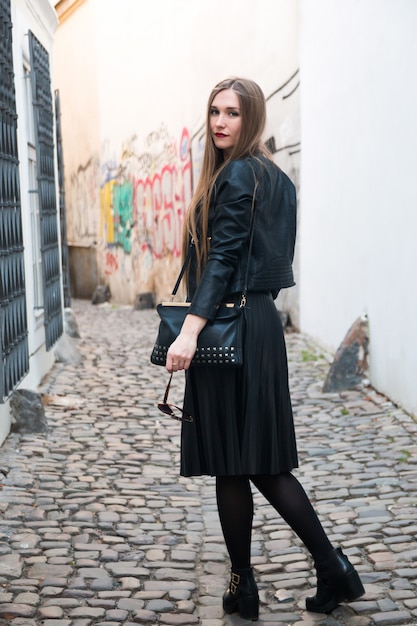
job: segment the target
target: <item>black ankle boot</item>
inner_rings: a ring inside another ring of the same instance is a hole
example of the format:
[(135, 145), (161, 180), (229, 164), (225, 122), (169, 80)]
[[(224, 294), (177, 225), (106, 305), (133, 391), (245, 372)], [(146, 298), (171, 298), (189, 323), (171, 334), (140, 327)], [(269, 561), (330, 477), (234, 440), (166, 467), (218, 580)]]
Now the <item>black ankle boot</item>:
[(306, 599), (306, 606), (307, 610), (312, 612), (327, 613), (331, 612), (340, 602), (347, 601), (353, 601), (362, 596), (365, 592), (364, 588), (357, 572), (353, 566), (339, 548), (333, 550), (325, 561), (315, 563), (317, 574), (317, 590), (316, 595)]
[(259, 613), (259, 599), (257, 586), (254, 580), (252, 568), (232, 571), (230, 583), (228, 588), (223, 597), (223, 608), (225, 612), (230, 614), (238, 611), (240, 618), (257, 621)]

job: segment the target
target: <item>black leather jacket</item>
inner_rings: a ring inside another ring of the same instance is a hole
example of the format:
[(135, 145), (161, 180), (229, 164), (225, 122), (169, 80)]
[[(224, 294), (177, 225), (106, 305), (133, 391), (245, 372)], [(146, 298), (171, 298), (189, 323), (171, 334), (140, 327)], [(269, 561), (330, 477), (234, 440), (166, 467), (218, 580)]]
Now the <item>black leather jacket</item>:
[(248, 279), (248, 291), (271, 292), (274, 298), (278, 295), (279, 289), (294, 286), (292, 266), (296, 231), (296, 200), (295, 187), (288, 177), (271, 161), (260, 155), (232, 161), (224, 168), (217, 180), (210, 206), (208, 231), (211, 238), (208, 260), (197, 285), (195, 254), (191, 257), (187, 288), (187, 299), (192, 302), (188, 312), (209, 319), (214, 319), (219, 305), (232, 299), (237, 299), (243, 290), (248, 259), (253, 196), (255, 187), (255, 175), (258, 182), (255, 196), (254, 213), (254, 232)]

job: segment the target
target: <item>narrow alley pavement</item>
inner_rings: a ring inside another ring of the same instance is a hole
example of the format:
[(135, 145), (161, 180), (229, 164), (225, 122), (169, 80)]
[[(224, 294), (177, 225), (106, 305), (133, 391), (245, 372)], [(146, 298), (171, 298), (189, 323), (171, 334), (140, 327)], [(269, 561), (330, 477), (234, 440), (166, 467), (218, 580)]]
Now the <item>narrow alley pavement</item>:
[[(48, 428), (47, 434), (10, 435), (0, 450), (0, 483), (0, 624), (11, 626), (128, 626), (135, 624), (227, 626), (251, 623), (234, 616), (224, 616), (220, 602), (230, 572), (216, 510), (213, 478), (179, 479), (179, 424), (158, 412), (156, 405), (162, 398), (168, 377), (164, 369), (150, 365), (149, 356), (158, 324), (157, 312), (77, 301), (72, 303), (82, 338), (76, 341), (82, 361), (76, 365), (57, 364), (42, 385)], [(303, 600), (314, 588), (314, 570), (304, 547), (271, 508), (257, 493), (253, 543), (253, 562), (261, 596), (260, 624), (283, 626), (372, 626), (417, 625), (417, 423), (372, 388), (339, 394), (323, 394), (321, 390), (329, 362), (303, 335), (287, 334), (291, 383), (301, 468), (295, 472), (312, 498), (333, 542), (342, 546), (362, 575), (367, 594), (357, 602), (337, 608), (330, 616), (306, 613)], [(181, 403), (182, 374), (175, 376), (172, 401)]]

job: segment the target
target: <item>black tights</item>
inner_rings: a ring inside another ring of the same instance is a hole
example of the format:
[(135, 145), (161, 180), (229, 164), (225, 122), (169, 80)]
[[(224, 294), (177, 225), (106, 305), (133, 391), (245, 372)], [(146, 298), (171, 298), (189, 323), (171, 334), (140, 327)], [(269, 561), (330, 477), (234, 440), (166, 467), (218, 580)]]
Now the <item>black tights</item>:
[(226, 544), (231, 560), (233, 569), (245, 569), (250, 567), (250, 553), (253, 512), (253, 501), (250, 480), (295, 532), (310, 552), (315, 561), (323, 560), (333, 548), (303, 488), (296, 478), (290, 472), (276, 475), (236, 476), (220, 476), (216, 478), (216, 488), (217, 502), (220, 520)]

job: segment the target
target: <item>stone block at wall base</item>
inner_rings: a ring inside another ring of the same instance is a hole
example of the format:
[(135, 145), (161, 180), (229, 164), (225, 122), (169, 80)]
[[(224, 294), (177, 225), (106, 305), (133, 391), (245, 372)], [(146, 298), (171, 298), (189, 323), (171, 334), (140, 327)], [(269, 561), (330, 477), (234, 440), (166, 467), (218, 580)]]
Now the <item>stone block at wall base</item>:
[(151, 309), (155, 307), (154, 298), (152, 293), (147, 292), (141, 293), (136, 296), (134, 304), (134, 310), (138, 310)]
[(54, 352), (55, 360), (60, 363), (67, 364), (77, 364), (81, 362), (82, 358), (78, 350), (75, 339), (65, 332), (64, 332), (57, 341), (55, 345)]
[(64, 329), (67, 334), (71, 337), (76, 338), (80, 338), (79, 330), (76, 318), (74, 313), (71, 308), (64, 308)]
[(368, 318), (364, 315), (356, 320), (351, 327), (345, 337), (338, 349), (331, 365), (323, 387), (323, 392), (337, 392), (345, 390), (353, 389), (362, 384), (367, 368), (368, 342), (369, 342), (368, 327)]
[(105, 303), (105, 302), (109, 302), (111, 298), (111, 294), (110, 289), (108, 286), (104, 285), (98, 285), (95, 290), (92, 299), (92, 303), (93, 305)]
[(23, 389), (14, 391), (10, 399), (10, 407), (12, 418), (12, 425), (11, 429), (13, 432), (26, 433), (34, 433), (45, 432), (47, 428), (45, 413), (40, 394), (26, 389)]

